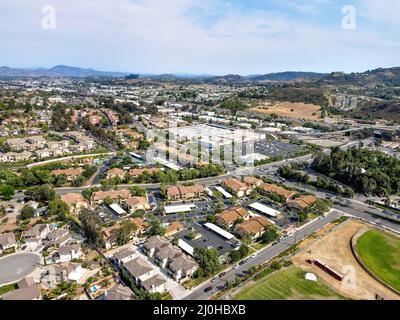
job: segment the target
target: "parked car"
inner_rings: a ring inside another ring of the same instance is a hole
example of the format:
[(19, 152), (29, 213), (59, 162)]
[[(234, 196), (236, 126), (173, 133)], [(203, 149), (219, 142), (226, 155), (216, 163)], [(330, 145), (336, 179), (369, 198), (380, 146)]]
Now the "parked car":
[(226, 272), (223, 272), (219, 274), (220, 279), (221, 278), (226, 275)]
[(212, 290), (213, 288), (213, 286), (209, 286), (205, 288), (204, 291), (204, 292), (208, 292)]

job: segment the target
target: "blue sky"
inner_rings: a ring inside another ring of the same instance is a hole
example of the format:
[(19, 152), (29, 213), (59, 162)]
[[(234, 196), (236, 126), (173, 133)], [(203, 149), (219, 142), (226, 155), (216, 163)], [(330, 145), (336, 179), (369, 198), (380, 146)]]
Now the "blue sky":
[[(334, 71), (362, 71), (378, 67), (400, 66), (400, 0), (196, 0), (0, 0), (1, 19), (0, 64), (15, 67), (49, 67), (62, 64), (106, 70), (148, 73), (159, 73), (258, 74), (290, 70), (327, 72)], [(43, 16), (41, 12), (42, 6), (51, 4), (56, 10), (56, 30), (44, 30), (41, 25)], [(356, 28), (351, 30), (342, 29), (342, 7), (351, 4), (356, 10)]]

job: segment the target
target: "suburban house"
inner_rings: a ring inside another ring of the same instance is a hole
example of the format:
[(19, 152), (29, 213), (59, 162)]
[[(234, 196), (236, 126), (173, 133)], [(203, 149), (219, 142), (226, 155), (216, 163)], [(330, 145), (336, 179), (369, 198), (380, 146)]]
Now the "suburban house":
[(272, 223), (264, 217), (258, 216), (259, 217), (254, 217), (235, 226), (235, 230), (239, 235), (240, 237), (244, 238), (248, 238), (254, 241), (255, 240), (262, 236), (265, 230), (268, 225), (272, 225)]
[(165, 237), (170, 237), (179, 232), (183, 230), (184, 228), (181, 222), (177, 221), (175, 221), (171, 223), (166, 227)]
[(121, 284), (118, 284), (113, 287), (105, 292), (104, 299), (107, 300), (124, 301), (131, 300), (135, 300), (135, 296), (134, 294), (130, 288)]
[(243, 182), (235, 178), (229, 178), (223, 181), (223, 185), (227, 190), (235, 195), (239, 198), (246, 196), (244, 195), (249, 195), (251, 192), (251, 188), (250, 188)]
[(314, 196), (310, 195), (304, 195), (300, 197), (289, 202), (288, 205), (291, 208), (298, 210), (303, 210), (314, 204), (317, 200), (318, 199)]
[(52, 170), (51, 173), (54, 176), (66, 175), (67, 181), (72, 181), (76, 179), (83, 174), (84, 170), (83, 168), (73, 168), (69, 169), (62, 169)]
[(41, 284), (49, 288), (54, 288), (61, 283), (65, 281), (74, 281), (80, 283), (84, 277), (86, 270), (81, 265), (77, 263), (67, 262), (62, 263), (50, 265), (43, 269), (41, 276)]
[(112, 257), (112, 258), (119, 267), (122, 267), (123, 264), (128, 262), (136, 258), (137, 254), (136, 253), (133, 249), (129, 248), (123, 250), (115, 252)]
[(167, 239), (160, 236), (154, 236), (150, 238), (144, 243), (144, 247), (143, 247), (146, 252), (147, 255), (151, 258), (154, 256), (157, 251), (161, 250), (165, 247), (169, 245), (170, 242)]
[(16, 241), (14, 233), (10, 232), (9, 233), (5, 233), (0, 235), (0, 253), (2, 253), (6, 251), (16, 251), (18, 245)]
[(65, 202), (68, 206), (71, 214), (78, 214), (82, 208), (88, 208), (89, 206), (87, 202), (83, 196), (79, 193), (66, 193), (68, 194), (61, 195), (61, 200)]
[(2, 153), (0, 155), (0, 162), (13, 162), (24, 161), (28, 160), (32, 157), (32, 153), (28, 151), (25, 151), (20, 153), (16, 152), (12, 152)]
[(79, 244), (75, 244), (73, 245), (63, 246), (59, 249), (58, 253), (60, 260), (60, 262), (68, 262), (75, 259), (79, 259), (82, 255), (83, 253)]
[(12, 291), (5, 294), (0, 297), (0, 300), (25, 300), (23, 301), (32, 300), (40, 300), (41, 298), (41, 291), (40, 293), (39, 285), (35, 283), (34, 279), (31, 277), (27, 277), (17, 282), (18, 289)]
[(183, 254), (173, 259), (172, 260), (169, 264), (169, 272), (170, 270), (172, 276), (176, 281), (181, 282), (186, 280), (193, 276), (198, 267), (197, 263), (191, 258)]
[(124, 179), (125, 175), (125, 171), (122, 169), (118, 168), (115, 168), (108, 170), (106, 174), (106, 178), (109, 179), (119, 178), (120, 179)]
[(100, 191), (94, 192), (92, 195), (92, 200), (91, 198), (92, 205), (99, 205), (103, 203), (105, 199), (109, 198), (116, 202), (121, 203), (126, 203), (126, 200), (130, 198), (132, 196), (131, 195), (130, 191), (126, 189), (121, 189), (123, 190), (118, 190)]
[(185, 200), (196, 199), (201, 198), (204, 194), (205, 190), (203, 186), (195, 184), (194, 185), (188, 186), (172, 186), (168, 188), (167, 187), (166, 195), (168, 200)]
[(290, 201), (296, 193), (297, 192), (291, 191), (290, 191), (280, 186), (273, 184), (263, 183), (260, 187), (262, 192), (269, 194), (273, 193), (278, 195), (282, 197), (285, 201), (286, 202)]
[(132, 197), (131, 197), (126, 200), (126, 204), (130, 212), (133, 213), (139, 210), (147, 211), (148, 210), (151, 208), (147, 198), (144, 197), (134, 196)]
[(22, 236), (25, 240), (25, 244), (30, 247), (34, 247), (35, 248), (41, 244), (42, 240), (46, 238), (47, 235), (50, 231), (49, 225), (45, 224), (40, 224), (36, 225), (30, 229), (24, 232), (23, 232)]
[(64, 229), (60, 228), (54, 230), (47, 234), (47, 235), (44, 241), (44, 245), (47, 246), (56, 246), (60, 247), (65, 245), (72, 240), (72, 236), (69, 231), (68, 229)]
[(249, 212), (245, 209), (242, 207), (236, 207), (223, 211), (223, 212), (216, 215), (216, 223), (221, 226), (231, 228), (235, 223), (237, 221), (241, 219), (246, 220), (249, 218)]
[(248, 176), (244, 178), (243, 181), (246, 185), (248, 187), (254, 189), (260, 186), (264, 182), (261, 180), (251, 176)]

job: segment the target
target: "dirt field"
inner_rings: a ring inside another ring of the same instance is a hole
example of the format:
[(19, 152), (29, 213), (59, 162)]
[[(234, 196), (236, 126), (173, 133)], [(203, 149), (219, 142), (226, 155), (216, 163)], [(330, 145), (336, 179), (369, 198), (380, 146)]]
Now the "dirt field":
[(275, 114), (279, 116), (297, 119), (301, 119), (317, 121), (322, 121), (321, 116), (321, 107), (318, 105), (301, 103), (281, 102), (273, 106), (266, 103), (264, 105), (260, 105), (260, 107), (251, 109), (251, 111), (267, 114)]
[[(377, 282), (362, 269), (354, 258), (350, 248), (350, 240), (353, 234), (362, 229), (369, 226), (357, 220), (349, 220), (340, 225), (335, 229), (306, 246), (303, 251), (298, 254), (293, 258), (293, 262), (305, 270), (315, 273), (320, 278), (327, 282), (331, 288), (340, 294), (350, 299), (361, 300), (374, 300), (376, 294), (385, 299), (392, 300), (400, 300), (400, 297), (396, 295)], [(327, 264), (336, 271), (346, 276), (341, 283), (316, 266), (310, 265), (304, 261), (309, 258), (318, 259)]]

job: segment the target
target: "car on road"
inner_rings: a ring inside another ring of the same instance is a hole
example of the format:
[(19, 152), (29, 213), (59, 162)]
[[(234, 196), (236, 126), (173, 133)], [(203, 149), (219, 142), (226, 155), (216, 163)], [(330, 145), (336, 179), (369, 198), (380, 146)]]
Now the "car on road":
[(204, 291), (204, 292), (208, 292), (212, 290), (213, 288), (213, 286), (209, 286), (205, 288)]

